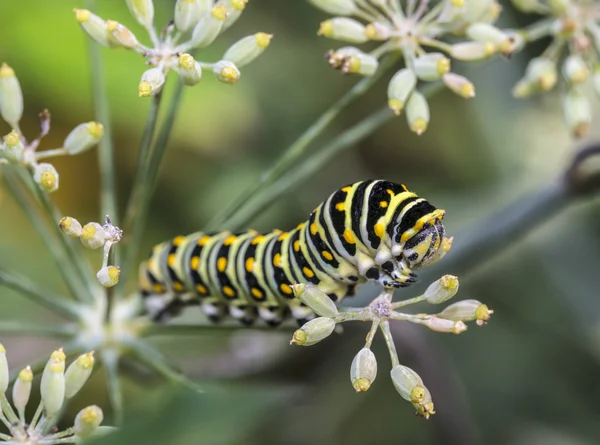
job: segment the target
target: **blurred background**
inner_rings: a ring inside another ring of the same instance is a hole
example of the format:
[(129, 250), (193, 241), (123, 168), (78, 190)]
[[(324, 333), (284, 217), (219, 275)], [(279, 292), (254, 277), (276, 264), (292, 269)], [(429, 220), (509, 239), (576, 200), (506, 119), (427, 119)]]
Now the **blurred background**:
[[(125, 431), (110, 443), (219, 444), (508, 444), (596, 444), (600, 442), (600, 293), (597, 286), (600, 260), (600, 205), (593, 199), (571, 207), (549, 220), (542, 217), (521, 222), (532, 229), (530, 235), (493, 258), (482, 258), (461, 277), (460, 298), (477, 298), (496, 311), (489, 325), (454, 336), (433, 333), (413, 325), (394, 327), (401, 362), (417, 370), (433, 394), (438, 413), (428, 421), (413, 416), (413, 408), (392, 389), (384, 341), (378, 336), (373, 347), (379, 360), (379, 378), (367, 394), (355, 394), (349, 382), (349, 367), (367, 332), (366, 326), (350, 326), (345, 332), (309, 349), (288, 347), (289, 332), (241, 330), (231, 331), (208, 330), (196, 336), (153, 340), (191, 377), (205, 385), (206, 393), (199, 396), (167, 386), (133, 366), (124, 366), (128, 413)], [(519, 102), (511, 97), (510, 89), (523, 73), (526, 60), (542, 51), (545, 41), (508, 60), (498, 59), (486, 64), (454, 65), (454, 70), (472, 79), (478, 95), (469, 102), (445, 91), (431, 99), (432, 122), (421, 138), (411, 133), (402, 115), (341, 155), (263, 212), (251, 225), (258, 230), (293, 227), (337, 187), (359, 180), (379, 177), (402, 183), (446, 211), (447, 232), (465, 238), (490, 215), (550, 184), (566, 167), (579, 145), (572, 142), (563, 123), (559, 93)], [(220, 208), (259, 176), (308, 125), (358, 80), (329, 69), (322, 54), (341, 45), (316, 36), (318, 24), (327, 17), (304, 1), (251, 0), (238, 23), (200, 56), (202, 60), (215, 62), (236, 39), (261, 30), (276, 36), (263, 56), (243, 70), (240, 82), (233, 87), (218, 82), (206, 72), (200, 84), (186, 91), (162, 169), (143, 243), (145, 252), (162, 239), (199, 230)], [(84, 6), (75, 0), (0, 2), (0, 59), (15, 68), (25, 94), (24, 133), (31, 137), (38, 132), (37, 114), (46, 107), (52, 114), (52, 130), (41, 148), (57, 148), (73, 126), (93, 119), (86, 37), (77, 26), (72, 9)], [(144, 67), (142, 57), (125, 51), (103, 49), (115, 139), (120, 206), (124, 208), (136, 166), (136, 159), (149, 101), (137, 97), (137, 86)], [(0, 259), (46, 287), (65, 290), (47, 251), (19, 208), (0, 187)], [(53, 197), (63, 212), (84, 221), (99, 221), (97, 153), (93, 150), (80, 156), (56, 159), (62, 185)], [(334, 136), (385, 104), (388, 75), (332, 125), (326, 136)], [(2, 337), (15, 369), (47, 353), (58, 344), (38, 337)], [(33, 323), (53, 316), (8, 290), (0, 289), (0, 318)], [(96, 14), (125, 23), (143, 40), (147, 36), (135, 25), (122, 0), (101, 0)], [(72, 404), (73, 413), (92, 401), (109, 410), (102, 373)], [(518, 14), (505, 2), (500, 26), (517, 28), (535, 19)], [(158, 24), (170, 19), (173, 1), (156, 1)], [(416, 289), (398, 292), (397, 299), (417, 295)], [(591, 139), (600, 137), (600, 130), (593, 125)], [(0, 121), (0, 135), (10, 130)]]

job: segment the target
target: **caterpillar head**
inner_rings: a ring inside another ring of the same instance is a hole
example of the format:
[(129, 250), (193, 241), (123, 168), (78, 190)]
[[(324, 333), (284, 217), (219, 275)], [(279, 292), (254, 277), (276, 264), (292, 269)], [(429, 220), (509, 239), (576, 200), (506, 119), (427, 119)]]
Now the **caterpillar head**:
[(445, 229), (442, 221), (443, 211), (422, 225), (421, 229), (414, 235), (408, 239), (404, 245), (403, 255), (411, 269), (418, 269), (434, 263), (438, 261), (449, 251), (452, 244), (452, 238), (449, 239), (444, 237), (445, 233)]

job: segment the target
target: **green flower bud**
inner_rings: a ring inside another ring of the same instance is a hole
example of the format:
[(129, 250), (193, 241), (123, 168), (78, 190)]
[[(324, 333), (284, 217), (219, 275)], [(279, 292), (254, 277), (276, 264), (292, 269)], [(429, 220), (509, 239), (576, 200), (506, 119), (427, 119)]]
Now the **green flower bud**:
[(289, 344), (295, 344), (303, 346), (310, 346), (316, 344), (330, 335), (333, 331), (335, 327), (335, 322), (331, 318), (323, 317), (318, 317), (306, 323), (299, 329), (294, 332), (293, 337)]
[(67, 152), (68, 154), (73, 155), (80, 153), (89, 149), (98, 143), (103, 134), (104, 130), (102, 124), (93, 121), (86, 123), (80, 124), (71, 131), (63, 143), (63, 147)]
[(326, 12), (334, 15), (347, 16), (354, 15), (358, 10), (354, 0), (309, 0), (309, 2), (318, 8)]
[(117, 284), (119, 279), (120, 273), (120, 268), (115, 266), (106, 266), (99, 270), (96, 276), (99, 283), (103, 286), (108, 288), (113, 286)]
[(377, 371), (377, 362), (375, 356), (371, 350), (367, 348), (362, 348), (354, 358), (351, 365), (350, 374), (350, 378), (353, 386), (356, 392), (364, 392), (368, 390), (376, 377)]
[(446, 86), (452, 91), (458, 95), (464, 98), (471, 98), (475, 96), (475, 90), (473, 85), (466, 77), (453, 73), (448, 73), (443, 76), (443, 81)]
[(200, 18), (208, 12), (209, 7), (206, 1), (202, 0), (177, 0), (174, 12), (174, 18), (175, 24), (178, 30), (185, 32), (191, 29), (199, 22)]
[(223, 4), (219, 4), (202, 16), (197, 24), (194, 28), (191, 39), (189, 43), (191, 47), (205, 47), (209, 45), (214, 41), (221, 31), (223, 27), (224, 21), (227, 17), (228, 13), (226, 8)]
[(459, 284), (458, 277), (451, 275), (445, 275), (430, 285), (425, 292), (426, 301), (432, 304), (438, 304), (446, 301), (452, 298), (458, 292)]
[(459, 334), (467, 330), (467, 326), (465, 325), (463, 321), (456, 321), (444, 318), (439, 318), (443, 315), (440, 312), (439, 316), (434, 316), (428, 319), (424, 324), (430, 329), (437, 332)]
[[(421, 391), (418, 388), (424, 388), (423, 381), (417, 373), (409, 367), (401, 365), (395, 365), (391, 371), (391, 378), (394, 386), (398, 393), (406, 400), (415, 403), (415, 401), (419, 401), (418, 396)], [(414, 391), (416, 387), (418, 390)]]
[(88, 10), (84, 9), (75, 9), (76, 18), (83, 30), (95, 41), (103, 46), (112, 47), (121, 46), (114, 38), (109, 31), (106, 22), (101, 18), (95, 15)]
[(139, 86), (139, 97), (148, 97), (153, 96), (157, 94), (161, 91), (163, 86), (165, 82), (165, 76), (161, 68), (156, 67), (146, 70), (143, 74)]
[(573, 84), (581, 84), (586, 82), (589, 76), (590, 71), (585, 62), (581, 56), (576, 54), (570, 54), (565, 60), (562, 66), (562, 70), (563, 74), (568, 81)]
[(427, 419), (435, 413), (431, 395), (428, 389), (424, 387), (413, 389), (413, 393), (412, 396), (416, 399), (423, 399), (417, 402), (413, 402), (413, 405), (418, 412), (415, 413)]
[[(226, 3), (227, 11), (227, 16), (224, 22), (222, 30), (223, 31), (227, 29), (236, 22), (245, 8), (248, 0), (230, 0)], [(213, 0), (203, 0), (206, 1), (211, 1), (211, 5)]]
[(51, 164), (47, 163), (40, 163), (35, 166), (33, 177), (34, 181), (40, 185), (44, 190), (48, 192), (52, 192), (57, 190), (59, 186), (59, 176), (57, 171)]
[(478, 22), (483, 22), (484, 16), (489, 15), (489, 11), (494, 7), (495, 1), (491, 0), (466, 0), (462, 6), (462, 10), (461, 17), (464, 22), (470, 24)]
[(374, 22), (369, 24), (365, 28), (365, 35), (369, 40), (380, 41), (384, 41), (389, 39), (390, 35), (390, 28), (384, 24), (378, 22)]
[(346, 74), (357, 74), (367, 76), (374, 75), (378, 67), (378, 62), (377, 58), (369, 54), (367, 54), (355, 47), (344, 47), (334, 51), (330, 51), (325, 55), (330, 66), (335, 69), (339, 69)]
[(416, 86), (417, 80), (415, 73), (409, 68), (405, 68), (398, 71), (392, 78), (388, 86), (387, 94), (388, 96), (388, 105), (393, 112), (397, 115), (399, 115), (405, 105), (408, 98)]
[(474, 61), (486, 59), (495, 54), (497, 50), (495, 45), (490, 42), (463, 42), (452, 45), (451, 56), (457, 60), (466, 61)]
[(81, 235), (83, 231), (80, 223), (74, 218), (66, 216), (62, 218), (59, 222), (59, 229), (66, 235), (70, 237), (77, 238)]
[(85, 408), (80, 411), (75, 418), (74, 429), (75, 436), (80, 437), (87, 437), (96, 432), (103, 419), (103, 411), (97, 406), (93, 405)]
[(525, 76), (525, 80), (534, 85), (534, 88), (540, 91), (549, 91), (556, 85), (558, 77), (557, 70), (555, 62), (549, 59), (541, 57), (531, 59), (527, 66)]
[(51, 363), (45, 369), (41, 379), (40, 390), (47, 418), (58, 412), (62, 406), (65, 398), (65, 377), (64, 373), (65, 369), (65, 364), (64, 360), (56, 359), (51, 359)]
[(564, 15), (569, 7), (572, 3), (570, 0), (548, 0), (548, 6), (549, 4), (551, 10), (554, 15), (559, 16)]
[(514, 46), (509, 36), (499, 29), (488, 23), (474, 23), (467, 28), (466, 32), (468, 37), (478, 42), (494, 44), (499, 51), (506, 55), (511, 54), (514, 50)]
[(428, 81), (437, 80), (450, 71), (450, 60), (441, 53), (427, 53), (414, 59), (414, 69), (415, 73), (420, 79)]
[(16, 163), (20, 163), (24, 161), (25, 149), (23, 145), (20, 137), (17, 132), (13, 130), (9, 134), (4, 137), (4, 144), (0, 148), (0, 154), (4, 157), (11, 162)]
[(119, 46), (129, 49), (133, 49), (133, 50), (142, 48), (142, 47), (133, 33), (128, 28), (121, 24), (115, 21), (107, 20), (106, 25), (108, 31)]
[(512, 0), (513, 5), (518, 9), (523, 12), (529, 13), (532, 12), (540, 12), (544, 10), (545, 6), (541, 1), (537, 0)]
[(200, 65), (190, 54), (185, 53), (180, 55), (179, 60), (179, 75), (184, 85), (191, 86), (196, 85), (201, 79), (202, 73), (202, 69)]
[(310, 284), (293, 284), (292, 288), (294, 295), (314, 311), (318, 316), (333, 318), (339, 314), (337, 307), (333, 301), (324, 293), (315, 286)]
[(148, 28), (152, 27), (153, 23), (154, 13), (154, 6), (152, 0), (126, 0), (127, 5), (129, 8), (131, 13), (138, 22), (145, 27)]
[(90, 222), (83, 226), (82, 231), (80, 238), (81, 241), (84, 246), (90, 249), (95, 249), (99, 248), (103, 246), (105, 242), (105, 232), (101, 225), (95, 222)]
[(8, 388), (9, 384), (9, 379), (10, 379), (5, 347), (0, 343), (0, 394), (4, 394)]
[(256, 34), (243, 38), (235, 43), (228, 49), (223, 57), (223, 60), (227, 60), (233, 63), (238, 67), (241, 67), (248, 64), (261, 55), (268, 46), (273, 36), (265, 33), (256, 33)]
[(565, 96), (563, 106), (564, 114), (567, 125), (573, 137), (579, 138), (587, 133), (590, 128), (592, 114), (590, 104), (588, 100), (579, 90), (572, 88)]
[(438, 314), (439, 317), (450, 320), (457, 321), (471, 321), (476, 320), (477, 325), (481, 326), (489, 321), (490, 315), (494, 313), (485, 304), (473, 299), (469, 299), (458, 302), (448, 306), (442, 312)]
[(213, 70), (218, 80), (224, 83), (232, 84), (236, 83), (239, 79), (241, 75), (240, 71), (231, 61), (222, 60), (213, 65)]
[(81, 355), (67, 368), (65, 375), (65, 394), (66, 398), (72, 398), (84, 385), (90, 376), (93, 370), (94, 363), (93, 350), (91, 352)]
[(4, 120), (13, 128), (17, 128), (23, 113), (23, 97), (19, 81), (18, 80), (13, 69), (6, 64), (2, 64), (0, 67), (0, 114)]
[(418, 135), (421, 135), (427, 128), (430, 118), (429, 107), (425, 96), (416, 90), (414, 90), (411, 95), (407, 104), (406, 113), (407, 119), (410, 129)]
[(28, 366), (19, 372), (18, 377), (13, 386), (13, 390), (12, 395), (13, 399), (13, 403), (19, 414), (20, 418), (24, 417), (25, 409), (29, 400), (32, 386), (33, 374), (31, 368)]
[(319, 30), (317, 34), (325, 37), (352, 43), (365, 43), (368, 39), (365, 32), (365, 26), (356, 20), (343, 17), (337, 17), (321, 23)]

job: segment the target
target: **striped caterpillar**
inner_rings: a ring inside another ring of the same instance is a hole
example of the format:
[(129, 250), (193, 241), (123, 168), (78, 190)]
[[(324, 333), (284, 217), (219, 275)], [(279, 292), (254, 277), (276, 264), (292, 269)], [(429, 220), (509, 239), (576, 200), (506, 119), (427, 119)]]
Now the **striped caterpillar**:
[(211, 234), (199, 232), (188, 236), (179, 236), (155, 246), (149, 259), (141, 264), (139, 276), (140, 287), (150, 314), (157, 320), (176, 314), (186, 305), (199, 304), (206, 315), (216, 323), (228, 314), (249, 326), (258, 316), (269, 325), (276, 326), (290, 315), (302, 324), (314, 316), (313, 312), (292, 294), (292, 283), (312, 283), (336, 302), (354, 294), (357, 286), (369, 280), (378, 282), (385, 287), (405, 287), (414, 282), (416, 276), (412, 271), (439, 260), (447, 251), (444, 240), (443, 212), (403, 186), (382, 180), (368, 180), (351, 184), (336, 191), (314, 210), (307, 221), (286, 232), (275, 230), (264, 235), (252, 230), (234, 234), (227, 231)]

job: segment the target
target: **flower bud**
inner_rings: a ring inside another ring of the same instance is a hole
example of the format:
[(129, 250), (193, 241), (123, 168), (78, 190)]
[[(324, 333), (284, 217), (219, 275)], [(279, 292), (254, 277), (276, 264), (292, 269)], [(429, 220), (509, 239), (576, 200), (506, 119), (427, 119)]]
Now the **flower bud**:
[(134, 50), (140, 48), (141, 46), (134, 34), (128, 28), (121, 24), (115, 21), (107, 20), (106, 22), (107, 30), (118, 44), (119, 45), (125, 48)]
[(569, 0), (548, 0), (548, 4), (553, 14), (554, 15), (559, 16), (564, 15), (567, 10), (567, 8), (571, 5), (571, 1)]
[(256, 34), (243, 38), (235, 43), (228, 49), (223, 57), (223, 60), (227, 60), (233, 63), (238, 67), (241, 67), (251, 62), (264, 52), (264, 51), (269, 45), (272, 35), (264, 33), (256, 33)]
[(429, 107), (425, 96), (416, 90), (414, 90), (411, 95), (407, 104), (406, 113), (407, 119), (410, 129), (418, 135), (421, 135), (427, 128), (430, 118)]
[(165, 76), (161, 68), (156, 67), (146, 70), (143, 74), (139, 86), (139, 97), (149, 97), (158, 94), (161, 90), (165, 82)]
[(126, 0), (127, 5), (129, 8), (131, 13), (138, 22), (142, 25), (147, 28), (151, 27), (153, 25), (154, 11), (154, 6), (152, 0)]
[(512, 53), (514, 49), (513, 44), (509, 36), (506, 35), (503, 31), (488, 23), (474, 23), (467, 28), (466, 32), (468, 37), (478, 42), (494, 44), (499, 51), (506, 55)]
[(317, 34), (325, 37), (352, 43), (363, 43), (368, 40), (365, 31), (365, 26), (356, 20), (343, 17), (337, 17), (321, 23)]
[(380, 41), (384, 41), (388, 39), (390, 35), (390, 28), (382, 23), (376, 22), (368, 24), (365, 28), (365, 35), (369, 40)]
[[(227, 16), (223, 24), (222, 32), (227, 29), (236, 22), (245, 8), (248, 0), (229, 0), (228, 4), (226, 4), (227, 10)], [(203, 0), (208, 2), (209, 0)], [(212, 0), (210, 1), (212, 6)]]
[(545, 5), (541, 1), (537, 0), (512, 0), (513, 5), (518, 9), (523, 12), (529, 13), (534, 12), (539, 12), (544, 10)]
[(326, 12), (334, 15), (347, 16), (354, 15), (358, 10), (355, 4), (354, 0), (309, 0), (309, 2), (318, 8)]
[(419, 375), (409, 367), (401, 365), (395, 365), (391, 371), (391, 378), (395, 388), (402, 398), (413, 403), (416, 403), (422, 400), (423, 396), (422, 396), (424, 387), (423, 382)]
[(5, 347), (0, 343), (0, 394), (4, 394), (8, 388), (9, 384), (9, 368), (8, 366)]
[(562, 70), (563, 74), (568, 81), (573, 84), (580, 84), (585, 83), (589, 76), (590, 71), (585, 62), (581, 56), (576, 54), (570, 54), (565, 60), (562, 66)]
[(574, 137), (578, 138), (584, 135), (588, 132), (590, 127), (592, 114), (590, 104), (588, 100), (580, 91), (573, 88), (565, 95), (563, 106), (564, 114), (567, 125), (571, 133)]
[(377, 371), (377, 362), (375, 356), (371, 350), (367, 348), (362, 348), (354, 358), (351, 365), (350, 374), (350, 378), (353, 386), (356, 392), (364, 392), (368, 390), (376, 377)]
[(209, 45), (214, 41), (221, 31), (223, 27), (224, 21), (227, 17), (228, 13), (226, 8), (223, 4), (219, 4), (203, 15), (197, 24), (194, 28), (190, 42), (191, 47), (205, 47)]
[(556, 85), (558, 76), (555, 62), (547, 58), (540, 57), (531, 59), (527, 66), (525, 76), (525, 80), (533, 84), (536, 89), (540, 91), (549, 91)]
[(72, 398), (84, 385), (90, 376), (93, 370), (94, 362), (93, 351), (79, 356), (67, 369), (65, 376), (65, 394), (66, 398)]
[(62, 218), (59, 222), (59, 229), (66, 235), (70, 237), (77, 238), (82, 235), (82, 227), (80, 223), (74, 218), (66, 216)]
[(113, 286), (117, 284), (119, 279), (120, 273), (120, 268), (115, 266), (106, 266), (99, 270), (96, 276), (99, 283), (103, 286), (108, 288)]
[(39, 184), (44, 190), (48, 192), (52, 192), (58, 189), (59, 185), (59, 176), (55, 168), (51, 164), (47, 163), (40, 163), (35, 166), (33, 177), (35, 182)]
[(213, 70), (218, 80), (224, 83), (231, 84), (236, 83), (239, 79), (241, 74), (238, 68), (231, 61), (222, 60), (213, 65)]
[(8, 134), (4, 138), (4, 144), (0, 148), (0, 153), (7, 159), (11, 162), (17, 163), (21, 163), (24, 159), (25, 149), (17, 132), (13, 130)]
[(103, 125), (97, 122), (91, 122), (80, 124), (73, 129), (66, 138), (63, 144), (63, 148), (67, 151), (68, 154), (73, 155), (80, 153), (89, 149), (98, 143), (104, 132)]
[(335, 323), (333, 319), (325, 317), (318, 317), (306, 323), (299, 329), (294, 332), (293, 337), (290, 343), (305, 346), (310, 346), (319, 342), (330, 335), (333, 331), (335, 327)]
[(451, 56), (457, 60), (466, 61), (476, 61), (485, 59), (496, 53), (496, 47), (493, 43), (487, 42), (484, 43), (480, 42), (460, 42), (462, 43), (453, 44), (451, 48)]
[(177, 0), (174, 12), (174, 17), (175, 25), (180, 32), (185, 32), (193, 28), (199, 21), (202, 16), (208, 11), (207, 2), (203, 0)]
[(451, 275), (445, 275), (438, 280), (432, 283), (426, 290), (424, 295), (428, 303), (434, 304), (438, 304), (446, 301), (452, 298), (458, 292), (459, 284), (458, 277)]
[(466, 77), (453, 73), (448, 73), (443, 76), (443, 81), (446, 86), (452, 91), (458, 95), (464, 98), (471, 98), (475, 96), (475, 90), (473, 85)]
[(448, 320), (459, 321), (471, 321), (476, 320), (476, 324), (480, 326), (487, 323), (493, 311), (488, 308), (485, 304), (473, 299), (469, 299), (458, 302), (448, 306), (442, 312), (438, 314), (438, 316)]
[(103, 420), (103, 411), (97, 406), (93, 405), (85, 408), (80, 411), (75, 418), (74, 429), (75, 436), (80, 437), (87, 437), (94, 433), (102, 422)]
[(423, 80), (430, 81), (439, 79), (450, 71), (450, 60), (441, 53), (432, 53), (427, 53), (414, 59), (414, 69), (416, 76)]
[(430, 329), (437, 332), (459, 334), (467, 330), (467, 326), (465, 325), (463, 321), (456, 321), (444, 318), (440, 318), (442, 314), (438, 314), (440, 317), (436, 316), (430, 317), (424, 324)]
[(62, 406), (65, 398), (65, 377), (64, 372), (65, 368), (65, 364), (64, 360), (56, 359), (51, 359), (51, 363), (46, 368), (42, 376), (40, 387), (41, 396), (47, 417), (49, 417), (58, 412)]
[(0, 67), (0, 114), (4, 120), (13, 128), (17, 128), (23, 113), (23, 97), (19, 81), (18, 80), (13, 69), (4, 63)]
[(32, 386), (33, 374), (31, 368), (28, 366), (19, 372), (18, 377), (13, 386), (12, 396), (13, 398), (13, 403), (22, 418), (21, 413), (24, 413), (27, 404), (30, 396)]
[(100, 17), (95, 15), (88, 10), (84, 9), (75, 9), (76, 18), (83, 30), (95, 41), (103, 46), (112, 47), (120, 46), (118, 42), (113, 37), (109, 31), (106, 22)]
[(103, 246), (105, 242), (105, 232), (101, 225), (95, 222), (90, 222), (83, 226), (82, 231), (80, 238), (81, 241), (84, 246), (90, 249), (96, 249)]
[(408, 98), (415, 87), (417, 82), (416, 74), (409, 68), (405, 68), (398, 71), (392, 78), (388, 86), (387, 94), (388, 96), (388, 105), (393, 112), (397, 115), (399, 115), (405, 105)]
[(185, 53), (180, 55), (179, 60), (179, 75), (184, 85), (191, 86), (196, 85), (201, 79), (202, 73), (202, 69), (199, 63), (189, 54)]
[(326, 294), (319, 290), (317, 286), (309, 284), (294, 284), (292, 287), (294, 295), (314, 311), (318, 316), (333, 318), (339, 314), (337, 307), (333, 301)]

